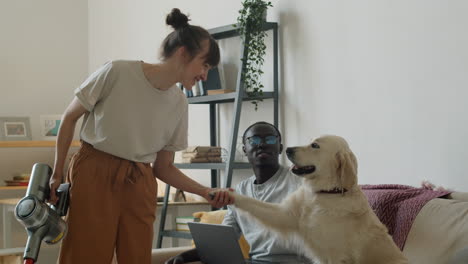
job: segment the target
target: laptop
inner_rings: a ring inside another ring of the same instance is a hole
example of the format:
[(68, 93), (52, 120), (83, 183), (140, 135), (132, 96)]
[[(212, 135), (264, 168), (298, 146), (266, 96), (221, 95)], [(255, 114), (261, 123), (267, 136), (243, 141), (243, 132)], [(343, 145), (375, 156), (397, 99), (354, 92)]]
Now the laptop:
[(252, 263), (252, 262), (245, 260), (238, 242), (238, 235), (232, 226), (214, 224), (210, 224), (194, 222), (187, 222), (196, 247), (201, 260), (204, 264), (237, 264)]
[(201, 260), (204, 264), (277, 264), (292, 263), (296, 264), (301, 263), (309, 263), (308, 261), (300, 260), (294, 260), (294, 262), (289, 261), (258, 260), (244, 259), (238, 240), (238, 235), (232, 226), (215, 224), (210, 224), (194, 222), (188, 222), (188, 225), (199, 256)]

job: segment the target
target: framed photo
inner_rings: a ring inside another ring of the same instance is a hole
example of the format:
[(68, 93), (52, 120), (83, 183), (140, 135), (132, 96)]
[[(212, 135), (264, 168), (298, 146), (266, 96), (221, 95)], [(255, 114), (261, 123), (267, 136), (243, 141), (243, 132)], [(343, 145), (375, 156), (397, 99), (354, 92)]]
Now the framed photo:
[(212, 93), (214, 94), (221, 93), (225, 93), (221, 91), (226, 91), (226, 86), (223, 67), (220, 63), (218, 66), (213, 68), (209, 70), (206, 81), (199, 81), (198, 86), (199, 86), (201, 91), (201, 95), (206, 95), (213, 94), (209, 92), (209, 91), (213, 91), (215, 90), (219, 92)]
[(61, 115), (41, 115), (40, 118), (40, 123), (41, 135), (44, 139), (45, 140), (55, 140), (58, 134), (59, 129), (61, 121)]
[(0, 140), (7, 141), (17, 141), (30, 140), (32, 139), (30, 126), (29, 117), (0, 117)]

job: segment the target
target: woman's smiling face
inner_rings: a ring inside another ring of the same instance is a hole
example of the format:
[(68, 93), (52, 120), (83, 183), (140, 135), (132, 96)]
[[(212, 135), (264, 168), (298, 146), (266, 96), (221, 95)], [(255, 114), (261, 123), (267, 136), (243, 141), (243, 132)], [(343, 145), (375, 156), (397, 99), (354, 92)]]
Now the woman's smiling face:
[(191, 58), (187, 53), (185, 54), (186, 58), (186, 64), (184, 65), (184, 69), (182, 78), (181, 82), (184, 87), (189, 90), (195, 85), (195, 83), (201, 80), (205, 81), (207, 79), (207, 75), (212, 66), (206, 62), (206, 58), (209, 51), (209, 42), (210, 41), (206, 40), (202, 42), (202, 49), (195, 57)]

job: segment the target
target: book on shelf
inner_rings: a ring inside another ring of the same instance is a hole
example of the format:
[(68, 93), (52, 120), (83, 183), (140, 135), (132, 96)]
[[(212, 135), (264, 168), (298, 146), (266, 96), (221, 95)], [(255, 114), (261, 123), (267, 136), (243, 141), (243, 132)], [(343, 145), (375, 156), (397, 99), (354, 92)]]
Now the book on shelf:
[(193, 217), (176, 217), (176, 230), (179, 231), (189, 231), (188, 222), (199, 222), (200, 220), (199, 218)]
[(190, 231), (190, 230), (187, 223), (183, 224), (184, 223), (176, 223), (176, 231)]
[(208, 90), (207, 93), (208, 95), (212, 95), (221, 94), (232, 93), (236, 91), (232, 89), (215, 89), (213, 90)]
[(216, 157), (220, 157), (221, 155), (221, 151), (217, 151), (215, 152), (207, 152), (197, 153), (183, 152), (182, 154), (182, 158), (190, 159), (191, 158), (205, 158)]
[(199, 84), (203, 91), (203, 95), (210, 95), (209, 91), (212, 90), (217, 90), (225, 88), (225, 82), (223, 66), (220, 63), (219, 65), (210, 69), (207, 74), (206, 80), (202, 80)]
[(190, 216), (186, 217), (176, 217), (176, 223), (185, 224), (189, 222), (198, 222), (200, 219), (196, 217)]
[(223, 161), (222, 157), (196, 157), (192, 158), (182, 158), (182, 163), (222, 163)]
[(222, 148), (217, 146), (190, 146), (183, 150), (182, 154), (183, 153), (204, 153), (208, 152), (213, 153), (220, 153)]
[(182, 163), (219, 163), (223, 162), (222, 155), (222, 148), (218, 146), (190, 146), (182, 151)]
[(20, 174), (14, 174), (13, 179), (11, 180), (4, 180), (4, 181), (6, 184), (6, 186), (28, 186), (30, 178), (30, 173), (22, 173)]

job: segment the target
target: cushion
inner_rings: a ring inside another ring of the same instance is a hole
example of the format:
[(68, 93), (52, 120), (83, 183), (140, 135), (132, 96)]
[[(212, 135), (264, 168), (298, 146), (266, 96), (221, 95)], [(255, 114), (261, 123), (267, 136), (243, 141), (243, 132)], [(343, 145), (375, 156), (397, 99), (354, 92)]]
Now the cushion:
[(199, 218), (201, 223), (217, 224), (221, 224), (227, 211), (228, 210), (217, 210), (215, 211), (202, 211), (193, 213), (193, 216), (197, 218)]
[[(218, 224), (222, 224), (225, 215), (227, 211), (228, 210), (218, 210), (214, 211), (205, 211), (197, 212), (193, 213), (193, 216), (199, 218), (201, 223)], [(239, 244), (244, 258), (248, 259), (249, 255), (250, 247), (248, 243), (245, 239), (243, 235), (239, 238)]]
[(412, 226), (407, 238), (403, 252), (411, 264), (435, 264), (448, 263), (459, 252), (468, 246), (468, 226), (466, 223), (466, 217), (468, 214), (468, 201), (462, 201), (458, 200), (437, 198), (432, 200), (425, 205), (418, 214)]
[(462, 201), (468, 202), (468, 193), (466, 192), (454, 192), (450, 194), (449, 197), (451, 199)]

